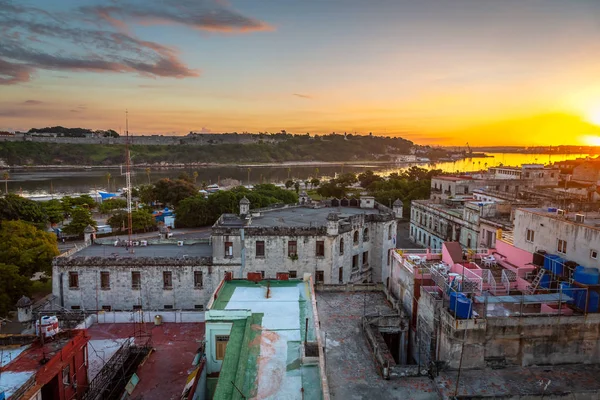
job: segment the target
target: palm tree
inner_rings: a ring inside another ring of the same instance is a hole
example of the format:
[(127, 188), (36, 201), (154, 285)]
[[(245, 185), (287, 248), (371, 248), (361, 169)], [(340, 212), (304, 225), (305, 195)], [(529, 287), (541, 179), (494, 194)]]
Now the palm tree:
[(4, 172), (3, 174), (3, 178), (5, 182), (5, 194), (8, 194), (8, 188), (7, 183), (10, 177), (9, 173), (8, 172)]
[(287, 168), (288, 176), (288, 181), (290, 178), (291, 168), (289, 167)]
[(151, 170), (148, 166), (146, 169), (145, 167), (145, 171), (148, 179), (148, 184), (150, 184), (151, 183), (150, 178), (150, 174)]
[(315, 168), (315, 176), (313, 177), (318, 178), (319, 176), (319, 168), (317, 168), (319, 167)]
[(194, 171), (193, 174), (193, 178), (194, 184), (196, 183), (198, 176), (199, 175), (197, 171)]
[(105, 176), (107, 180), (107, 191), (110, 191), (110, 181), (112, 176), (109, 171), (105, 174)]

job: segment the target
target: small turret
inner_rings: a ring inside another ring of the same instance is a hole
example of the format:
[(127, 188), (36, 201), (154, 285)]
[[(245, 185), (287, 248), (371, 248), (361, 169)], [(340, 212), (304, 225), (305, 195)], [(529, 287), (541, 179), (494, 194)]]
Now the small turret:
[(240, 211), (240, 216), (245, 216), (249, 214), (250, 205), (250, 201), (244, 196), (240, 201), (239, 203)]
[(87, 245), (88, 244), (94, 241), (92, 240), (95, 239), (95, 232), (96, 232), (95, 228), (90, 225), (88, 225), (84, 230), (84, 241)]
[(338, 235), (339, 231), (339, 217), (338, 213), (330, 213), (327, 217), (327, 234), (330, 235)]
[(25, 322), (30, 322), (32, 319), (32, 300), (25, 296), (22, 296), (16, 304), (18, 315), (18, 321), (22, 323)]
[(396, 199), (393, 204), (393, 210), (395, 218), (397, 218), (398, 219), (403, 217), (403, 203), (400, 199)]

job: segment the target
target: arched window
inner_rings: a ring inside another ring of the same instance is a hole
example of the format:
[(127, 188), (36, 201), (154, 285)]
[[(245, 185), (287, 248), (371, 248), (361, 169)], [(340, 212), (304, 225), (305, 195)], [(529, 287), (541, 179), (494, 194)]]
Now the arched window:
[(339, 249), (339, 253), (340, 255), (344, 254), (344, 239), (342, 238), (340, 238)]
[(365, 242), (369, 240), (369, 232), (368, 228), (365, 228), (363, 232), (363, 241)]
[(358, 244), (359, 238), (359, 234), (358, 230), (354, 232), (354, 236), (353, 238), (354, 244)]

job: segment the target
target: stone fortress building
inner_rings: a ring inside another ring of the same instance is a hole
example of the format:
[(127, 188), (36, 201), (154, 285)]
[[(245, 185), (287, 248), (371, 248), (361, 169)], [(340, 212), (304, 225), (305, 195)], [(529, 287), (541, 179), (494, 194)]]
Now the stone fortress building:
[(236, 278), (244, 278), (248, 272), (258, 272), (265, 278), (275, 278), (280, 274), (286, 274), (291, 278), (302, 278), (305, 273), (311, 273), (317, 283), (333, 284), (369, 282), (381, 282), (383, 266), (391, 262), (391, 249), (395, 248), (397, 226), (396, 215), (401, 216), (399, 203), (396, 212), (375, 202), (374, 197), (364, 196), (359, 199), (313, 202), (302, 192), (299, 204), (251, 211), (248, 199), (241, 199), (239, 214), (223, 214), (214, 225), (209, 239), (182, 240), (162, 238), (154, 240), (139, 240), (127, 248), (112, 239), (90, 243), (82, 249), (56, 257), (53, 264), (53, 293), (62, 308), (80, 310), (203, 310), (210, 297), (227, 273)]

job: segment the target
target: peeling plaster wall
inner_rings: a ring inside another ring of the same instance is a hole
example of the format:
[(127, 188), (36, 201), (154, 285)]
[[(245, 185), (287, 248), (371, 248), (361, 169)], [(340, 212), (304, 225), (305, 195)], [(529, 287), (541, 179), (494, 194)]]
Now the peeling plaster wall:
[[(487, 318), (485, 329), (468, 330), (465, 337), (464, 330), (455, 330), (446, 325), (442, 330), (440, 342), (440, 359), (447, 362), (449, 368), (455, 369), (459, 366), (461, 350), (463, 354), (462, 368), (484, 368), (488, 362), (502, 360), (507, 365), (529, 366), (534, 365), (550, 365), (584, 363), (600, 363), (600, 314), (589, 314), (585, 316), (573, 316), (567, 317), (547, 316), (515, 318)], [(466, 338), (464, 350), (462, 348), (462, 338)]]

